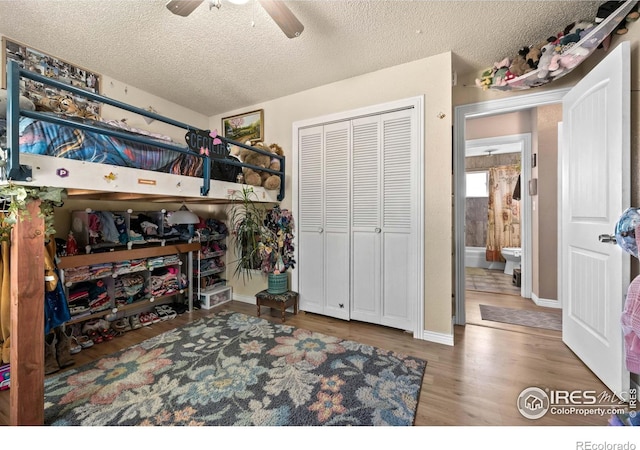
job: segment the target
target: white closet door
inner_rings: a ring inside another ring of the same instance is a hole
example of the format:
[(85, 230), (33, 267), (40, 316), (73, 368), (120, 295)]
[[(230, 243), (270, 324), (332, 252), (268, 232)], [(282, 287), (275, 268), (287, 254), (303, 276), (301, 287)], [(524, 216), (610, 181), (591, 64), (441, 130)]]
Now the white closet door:
[(380, 171), (380, 120), (378, 116), (374, 116), (352, 120), (352, 226), (351, 230), (352, 236), (352, 286), (351, 319), (380, 324), (381, 308), (379, 285), (381, 270), (380, 249), (381, 239), (380, 214), (381, 210)]
[(416, 145), (414, 115), (410, 109), (381, 115), (382, 146), (381, 151), (382, 164), (381, 177), (381, 239), (382, 253), (380, 257), (382, 262), (381, 294), (381, 313), (380, 324), (412, 331), (415, 318), (416, 293), (416, 267), (410, 267), (410, 261), (416, 261), (415, 216), (414, 206), (416, 180), (414, 175), (417, 162), (414, 149)]
[(324, 126), (324, 237), (325, 241), (324, 254), (325, 293), (324, 314), (334, 317), (348, 320), (350, 316), (349, 311), (349, 234), (350, 200), (349, 194), (350, 178), (350, 123), (346, 121)]
[(298, 262), (297, 266), (299, 281), (299, 308), (305, 311), (324, 314), (324, 287), (325, 281), (324, 270), (325, 262), (323, 226), (324, 209), (323, 200), (324, 185), (323, 178), (324, 165), (323, 158), (323, 126), (300, 130), (298, 139), (299, 153), (299, 187)]
[(403, 110), (352, 121), (353, 132), (352, 167), (353, 178), (352, 195), (353, 202), (352, 223), (352, 297), (351, 318), (407, 330), (413, 329), (417, 291), (416, 267), (411, 263), (417, 261), (416, 214), (414, 206), (416, 197), (415, 193), (417, 157), (416, 153), (415, 118), (412, 110)]

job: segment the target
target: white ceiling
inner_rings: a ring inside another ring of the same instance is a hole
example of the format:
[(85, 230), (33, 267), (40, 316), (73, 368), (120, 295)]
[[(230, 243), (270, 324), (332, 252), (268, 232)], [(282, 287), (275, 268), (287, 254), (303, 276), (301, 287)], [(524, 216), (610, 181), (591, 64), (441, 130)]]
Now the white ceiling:
[(206, 0), (188, 17), (175, 16), (164, 6), (168, 0), (0, 0), (0, 34), (55, 56), (161, 97), (208, 116), (227, 112), (372, 71), (450, 51), (455, 54), (459, 74), (476, 74), (506, 56), (513, 56), (521, 46), (537, 43), (558, 32), (575, 20), (594, 18), (600, 1), (452, 1), (359, 0), (355, 1), (290, 0), (285, 3), (305, 26), (302, 36), (289, 40), (255, 0), (239, 7), (222, 0), (222, 7), (210, 9)]

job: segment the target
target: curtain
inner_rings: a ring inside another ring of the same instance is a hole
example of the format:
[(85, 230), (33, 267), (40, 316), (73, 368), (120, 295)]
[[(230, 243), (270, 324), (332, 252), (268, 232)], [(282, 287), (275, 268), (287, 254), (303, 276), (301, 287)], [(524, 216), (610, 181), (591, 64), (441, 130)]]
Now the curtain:
[(489, 169), (489, 194), (486, 261), (504, 261), (500, 250), (505, 247), (521, 247), (520, 223), (520, 203), (512, 197), (519, 178), (519, 168), (515, 165), (493, 167)]

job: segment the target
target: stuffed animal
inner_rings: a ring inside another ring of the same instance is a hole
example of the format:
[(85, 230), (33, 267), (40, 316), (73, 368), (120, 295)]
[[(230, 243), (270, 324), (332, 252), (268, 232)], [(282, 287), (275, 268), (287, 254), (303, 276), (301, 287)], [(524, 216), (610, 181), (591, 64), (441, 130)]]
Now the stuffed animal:
[(72, 97), (68, 96), (57, 96), (57, 103), (58, 107), (53, 112), (61, 113), (70, 116), (80, 117), (95, 120), (101, 120), (98, 116), (79, 106)]
[[(621, 2), (617, 1), (606, 1), (601, 4), (598, 9), (596, 14), (595, 23), (598, 24), (604, 21), (609, 16), (615, 12), (621, 5)], [(625, 18), (625, 20), (620, 21), (615, 30), (615, 34), (622, 35), (628, 33), (627, 24), (635, 21), (640, 18), (640, 14), (638, 11), (638, 2), (635, 2), (635, 4)]]
[(494, 67), (493, 84), (495, 86), (505, 86), (507, 83), (506, 77), (509, 70), (509, 67), (511, 63), (510, 59), (507, 57), (502, 60), (498, 62), (494, 63)]
[(493, 83), (494, 68), (493, 67), (487, 69), (482, 72), (481, 77), (482, 78), (476, 78), (475, 82), (477, 86), (482, 88), (483, 90), (487, 90)]
[[(239, 156), (241, 161), (244, 163), (263, 168), (268, 168), (271, 163), (271, 157), (245, 148), (241, 148)], [(261, 174), (263, 172), (251, 168), (243, 167), (244, 182), (249, 185), (256, 186), (262, 186), (263, 182)], [(262, 150), (270, 151), (270, 149), (260, 142), (253, 144), (253, 146)], [(246, 145), (251, 145), (249, 141)]]
[(552, 41), (544, 46), (541, 50), (541, 55), (538, 64), (538, 78), (542, 79), (547, 77), (549, 73), (550, 69), (550, 65), (555, 54), (555, 48), (556, 46)]
[(549, 42), (544, 41), (530, 47), (525, 57), (527, 63), (529, 67), (533, 70), (537, 69), (540, 57), (542, 52), (542, 48)]
[[(262, 184), (266, 189), (271, 190), (277, 190), (280, 188), (281, 182), (280, 176), (272, 173), (264, 172), (262, 175)], [(272, 143), (269, 147), (270, 151), (274, 154), (278, 155), (283, 156), (284, 154), (283, 150), (278, 144)], [(271, 157), (271, 162), (269, 168), (273, 170), (280, 171), (281, 168), (280, 159)]]
[(532, 70), (528, 64), (527, 65), (526, 56), (529, 50), (529, 47), (523, 47), (518, 51), (518, 55), (514, 57), (509, 68), (509, 72), (515, 76), (515, 77), (519, 77)]
[[(4, 88), (0, 92), (0, 119), (6, 119), (7, 115), (7, 92)], [(19, 105), (20, 109), (25, 110), (31, 110), (31, 111), (35, 110), (35, 106), (33, 102), (28, 98), (20, 94), (19, 99)]]

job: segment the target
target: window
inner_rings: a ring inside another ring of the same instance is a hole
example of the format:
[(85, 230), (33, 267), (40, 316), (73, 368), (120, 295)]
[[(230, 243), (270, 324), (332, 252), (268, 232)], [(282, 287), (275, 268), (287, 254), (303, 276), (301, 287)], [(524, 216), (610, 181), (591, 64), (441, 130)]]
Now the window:
[(488, 171), (480, 171), (476, 172), (470, 172), (466, 173), (466, 197), (488, 197)]

